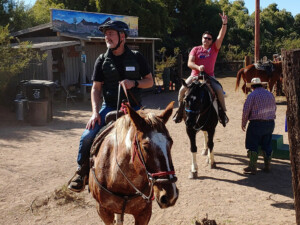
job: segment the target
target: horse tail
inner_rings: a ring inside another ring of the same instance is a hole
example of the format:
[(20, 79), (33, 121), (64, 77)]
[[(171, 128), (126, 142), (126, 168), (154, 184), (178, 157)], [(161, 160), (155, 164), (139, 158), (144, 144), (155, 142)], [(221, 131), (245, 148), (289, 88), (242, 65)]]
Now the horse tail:
[(242, 68), (238, 71), (237, 76), (235, 91), (237, 91), (237, 90), (239, 86), (242, 75), (244, 71), (244, 68)]

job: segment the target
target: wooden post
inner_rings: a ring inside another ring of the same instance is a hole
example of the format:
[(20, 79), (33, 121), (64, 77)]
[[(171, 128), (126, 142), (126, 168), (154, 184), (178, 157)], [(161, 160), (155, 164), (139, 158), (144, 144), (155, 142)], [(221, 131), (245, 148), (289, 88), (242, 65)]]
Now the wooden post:
[(283, 71), (285, 88), (285, 92), (287, 99), (287, 119), (288, 131), (290, 155), (292, 175), (292, 179), (294, 196), (294, 200), (296, 215), (296, 224), (300, 224), (300, 91), (300, 50), (289, 50), (291, 51), (282, 50), (283, 63), (282, 66)]
[(244, 63), (244, 67), (248, 66), (248, 65), (252, 64), (252, 61), (251, 56), (245, 56)]
[(181, 80), (183, 73), (182, 67), (183, 61), (182, 63), (183, 59), (182, 54), (178, 54), (177, 59), (177, 78), (174, 80), (176, 80), (175, 85), (175, 90), (178, 91), (180, 89), (181, 85)]
[[(81, 93), (83, 97), (84, 102), (85, 101), (88, 101), (87, 93), (86, 88), (86, 86), (82, 86), (81, 84), (86, 83), (86, 64), (85, 62), (81, 62), (81, 71), (80, 76), (81, 74), (80, 81), (81, 82), (80, 85), (81, 85), (80, 88)], [(85, 54), (85, 41), (81, 40), (81, 45), (82, 49), (81, 54)]]
[(53, 81), (53, 61), (52, 50), (48, 50), (46, 51), (47, 55), (47, 80), (49, 80)]
[(260, 46), (260, 0), (256, 0), (255, 5), (255, 56), (254, 61), (256, 64), (259, 60), (260, 51), (259, 53)]

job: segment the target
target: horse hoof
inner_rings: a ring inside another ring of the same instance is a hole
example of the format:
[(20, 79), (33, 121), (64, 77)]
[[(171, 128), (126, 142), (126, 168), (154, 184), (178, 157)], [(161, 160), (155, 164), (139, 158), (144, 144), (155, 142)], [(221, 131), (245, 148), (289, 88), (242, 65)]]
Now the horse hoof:
[(216, 164), (215, 161), (212, 165), (211, 163), (211, 167), (209, 168), (214, 169), (216, 168)]
[(190, 171), (189, 177), (187, 178), (192, 179), (193, 179), (197, 178), (198, 174), (197, 176), (197, 171), (193, 172)]
[(201, 155), (205, 156), (206, 155), (208, 154), (208, 149), (203, 149)]

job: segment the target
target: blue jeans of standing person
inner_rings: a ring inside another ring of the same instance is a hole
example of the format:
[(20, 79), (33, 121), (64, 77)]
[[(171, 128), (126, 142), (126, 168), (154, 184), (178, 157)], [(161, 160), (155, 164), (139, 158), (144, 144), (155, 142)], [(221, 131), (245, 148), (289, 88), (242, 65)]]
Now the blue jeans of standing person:
[[(90, 149), (93, 143), (94, 139), (101, 128), (106, 125), (105, 122), (105, 116), (110, 112), (116, 110), (116, 107), (111, 107), (107, 106), (105, 102), (103, 102), (102, 106), (99, 112), (100, 118), (101, 116), (101, 121), (100, 125), (97, 123), (95, 124), (94, 129), (85, 129), (85, 130), (82, 135), (80, 141), (78, 154), (77, 161), (79, 168), (80, 168), (90, 155)], [(138, 110), (141, 108), (138, 106), (133, 107), (134, 110)]]
[(258, 153), (258, 147), (261, 146), (262, 150), (265, 151), (267, 157), (271, 156), (272, 152), (272, 134), (274, 130), (275, 124), (274, 120), (263, 121), (261, 120), (251, 120), (248, 126), (246, 134), (246, 139), (245, 143), (246, 147), (247, 150), (254, 151)]

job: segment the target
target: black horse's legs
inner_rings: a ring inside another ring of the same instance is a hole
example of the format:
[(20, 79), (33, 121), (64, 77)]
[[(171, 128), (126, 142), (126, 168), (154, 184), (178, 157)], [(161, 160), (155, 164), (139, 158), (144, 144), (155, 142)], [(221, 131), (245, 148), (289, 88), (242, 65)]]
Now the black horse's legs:
[(191, 179), (193, 179), (197, 177), (197, 173), (198, 167), (196, 159), (197, 150), (196, 141), (196, 131), (193, 129), (186, 128), (188, 129), (186, 129), (190, 142), (190, 149), (192, 156), (192, 162), (191, 169), (189, 177)]
[(208, 163), (208, 165), (209, 163), (211, 168), (215, 168), (216, 166), (216, 164), (214, 160), (214, 155), (213, 150), (214, 144), (213, 139), (215, 131), (215, 129), (212, 130), (207, 132), (208, 134), (208, 140), (207, 144), (209, 149), (207, 159)]

